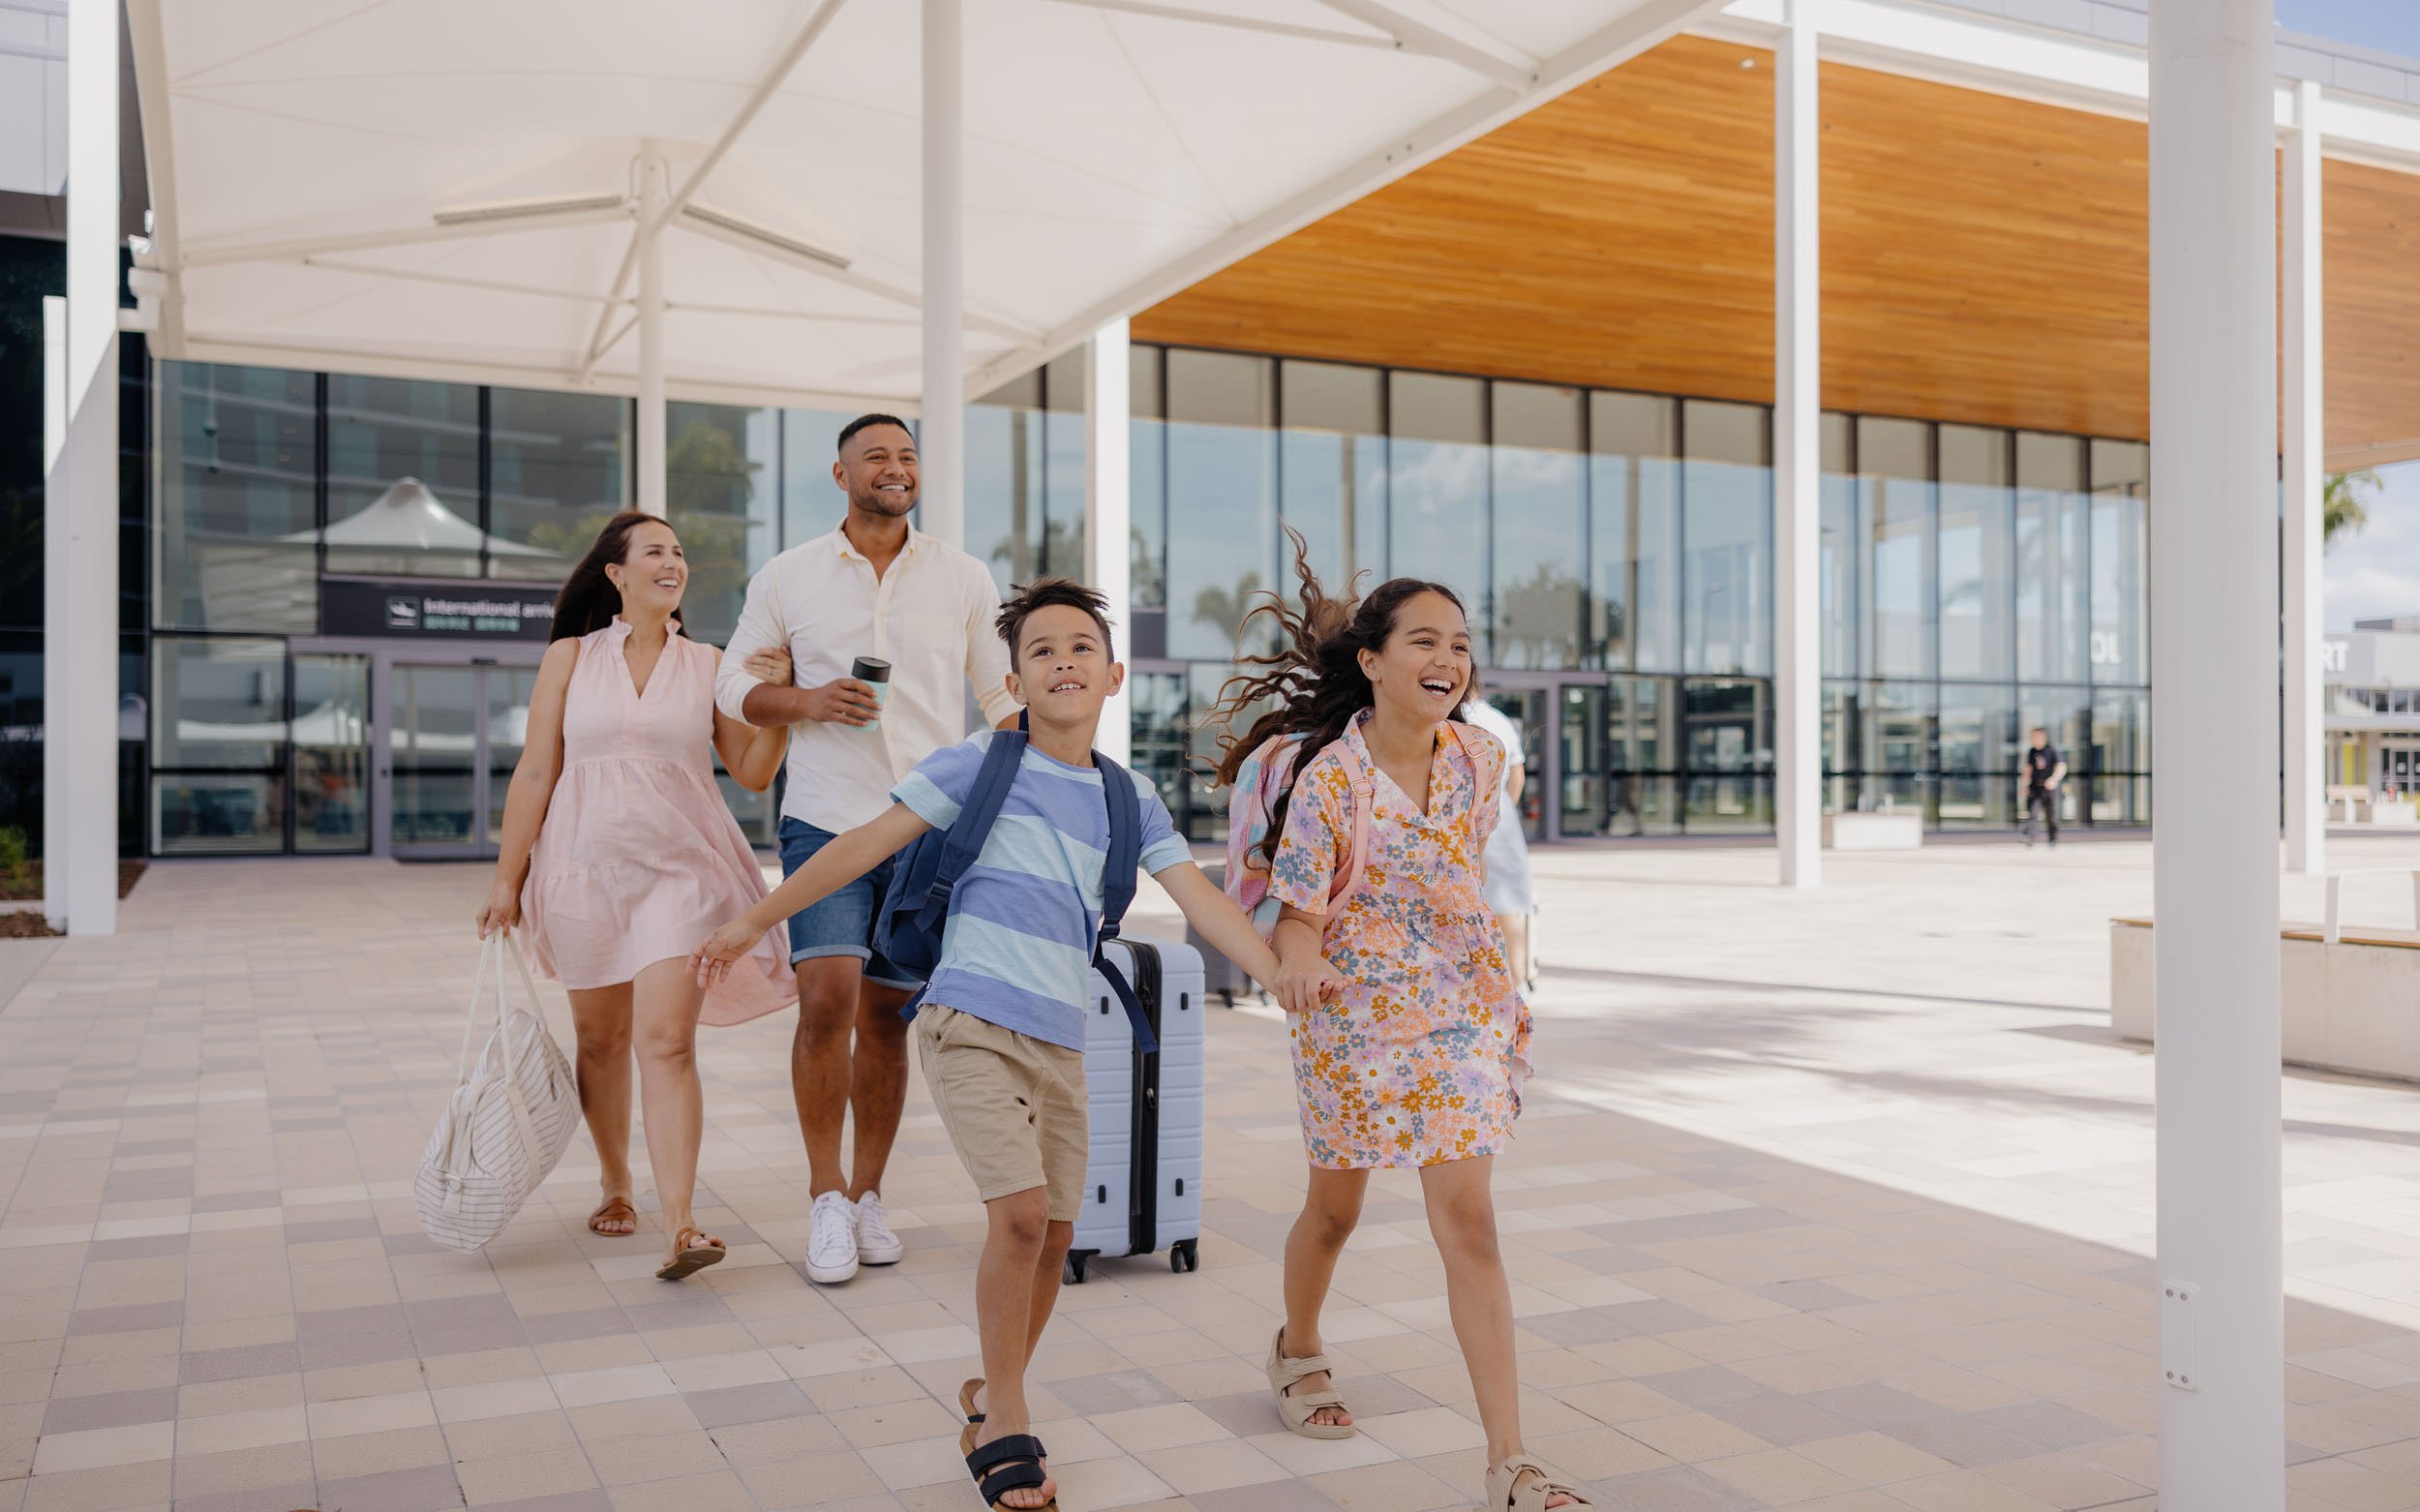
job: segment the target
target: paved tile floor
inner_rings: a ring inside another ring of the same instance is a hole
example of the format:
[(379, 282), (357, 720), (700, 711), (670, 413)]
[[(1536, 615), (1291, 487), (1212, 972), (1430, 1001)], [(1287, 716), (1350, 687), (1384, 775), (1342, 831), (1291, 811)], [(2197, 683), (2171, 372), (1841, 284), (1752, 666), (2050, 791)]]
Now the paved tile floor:
[[(975, 1507), (952, 1450), (951, 1393), (973, 1367), (969, 1281), (982, 1217), (918, 1090), (890, 1187), (908, 1259), (837, 1289), (810, 1287), (796, 1268), (807, 1205), (786, 1081), (786, 1024), (710, 1033), (704, 1207), (734, 1257), (678, 1288), (650, 1279), (655, 1239), (587, 1235), (596, 1167), (584, 1140), (503, 1240), (475, 1257), (439, 1251), (417, 1233), (408, 1177), (451, 1077), (479, 871), (338, 861), (160, 865), (128, 903), (116, 940), (9, 944), (1, 953), (0, 1130), (0, 1512), (517, 1509), (521, 1512)], [(2124, 842), (1835, 861), (1824, 892), (1774, 892), (1770, 852), (1545, 853), (1541, 1077), (1497, 1191), (1522, 1335), (1529, 1440), (1619, 1508), (1978, 1512), (2152, 1506), (2149, 1060), (2105, 1033), (2105, 918), (2148, 904), (2148, 850)], [(1341, 1274), (1329, 1336), (1368, 1433), (1339, 1444), (1284, 1436), (1259, 1379), (1301, 1164), (1281, 1024), (1251, 1004), (1214, 1018), (1211, 1195), (1199, 1273), (1114, 1262), (1067, 1294), (1039, 1364), (1041, 1412), (1069, 1512), (1140, 1504), (1217, 1511), (1475, 1506), (1480, 1439), (1411, 1178), (1383, 1176)], [(2297, 1509), (2420, 1508), (2420, 1102), (2408, 1088), (2298, 1076), (2288, 1080), (2290, 1453)], [(2340, 863), (2420, 863), (2420, 842), (2346, 841)], [(2316, 906), (2310, 884), (2287, 884), (2289, 914)]]

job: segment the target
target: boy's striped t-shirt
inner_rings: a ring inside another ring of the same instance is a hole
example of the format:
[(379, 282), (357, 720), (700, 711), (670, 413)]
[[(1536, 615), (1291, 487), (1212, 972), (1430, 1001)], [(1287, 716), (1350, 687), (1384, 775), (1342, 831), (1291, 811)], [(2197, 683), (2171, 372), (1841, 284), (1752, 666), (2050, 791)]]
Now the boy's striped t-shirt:
[[(926, 1000), (1052, 1043), (1081, 1049), (1092, 948), (1100, 918), (1110, 827), (1101, 770), (1062, 764), (1029, 745), (996, 822), (974, 864), (958, 884)], [(938, 830), (953, 824), (972, 789), (993, 733), (986, 731), (931, 754), (897, 784), (891, 797)], [(1191, 860), (1191, 852), (1150, 782), (1130, 771), (1140, 802), (1140, 870), (1156, 874)]]

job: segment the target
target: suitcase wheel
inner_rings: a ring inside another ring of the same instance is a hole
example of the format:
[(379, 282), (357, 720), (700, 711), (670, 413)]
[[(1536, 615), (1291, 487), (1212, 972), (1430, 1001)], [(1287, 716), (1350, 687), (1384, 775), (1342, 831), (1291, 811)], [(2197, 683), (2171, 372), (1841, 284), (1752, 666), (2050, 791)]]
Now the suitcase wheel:
[(1178, 1273), (1188, 1273), (1197, 1271), (1198, 1267), (1197, 1239), (1185, 1239), (1172, 1245), (1169, 1252), (1171, 1271)]
[(1079, 1250), (1071, 1250), (1066, 1256), (1064, 1264), (1064, 1281), (1067, 1285), (1081, 1285), (1087, 1279), (1088, 1260), (1098, 1252)]

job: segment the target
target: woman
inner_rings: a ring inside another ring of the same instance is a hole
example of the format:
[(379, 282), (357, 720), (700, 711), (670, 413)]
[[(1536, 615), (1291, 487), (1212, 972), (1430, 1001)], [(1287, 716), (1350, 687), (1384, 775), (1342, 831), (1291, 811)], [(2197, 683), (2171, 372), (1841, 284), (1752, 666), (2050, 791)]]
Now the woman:
[[(758, 862), (713, 782), (713, 756), (749, 791), (767, 790), (786, 756), (786, 730), (750, 728), (716, 711), (712, 693), (719, 653), (683, 636), (679, 614), (689, 571), (674, 530), (654, 516), (628, 510), (611, 520), (562, 588), (529, 714), (527, 741), (509, 787), (496, 879), (476, 921), (481, 939), (525, 922), (522, 947), (533, 969), (564, 983), (574, 1012), (582, 1105), (599, 1155), (603, 1199), (588, 1221), (591, 1231), (615, 1236), (636, 1231), (629, 1161), (630, 1048), (637, 1046), (648, 1148), (669, 1248), (658, 1278), (678, 1281), (724, 1257), (722, 1240), (694, 1226), (692, 1206), (702, 1130), (702, 1096), (693, 1053), (696, 1024), (740, 1022), (795, 1001), (795, 977), (767, 941), (708, 994), (684, 968), (697, 938), (767, 895)], [(751, 671), (780, 684), (792, 677), (786, 649), (751, 657)]]
[[(1305, 1204), (1285, 1249), (1285, 1315), (1266, 1365), (1283, 1422), (1305, 1437), (1342, 1437), (1353, 1433), (1352, 1416), (1333, 1387), (1319, 1337), (1320, 1310), (1375, 1167), (1415, 1167), (1446, 1276), (1450, 1316), (1472, 1381), (1490, 1460), (1486, 1488), (1492, 1512), (1531, 1512), (1590, 1504), (1572, 1483), (1523, 1450), (1514, 1322), (1491, 1199), (1493, 1156), (1508, 1142), (1528, 1072), (1528, 1014), (1508, 970), (1502, 938), (1481, 890), (1481, 851), (1498, 820), (1503, 747), (1454, 717), (1474, 688), (1468, 631), (1460, 599), (1445, 586), (1407, 579), (1387, 581), (1356, 605), (1328, 598), (1299, 555), (1301, 612), (1270, 604), (1286, 649), (1246, 661), (1263, 670), (1232, 683), (1223, 707), (1229, 716), (1265, 700), (1277, 705), (1225, 752), (1221, 780), (1232, 782), (1247, 757), (1273, 740), (1295, 740), (1291, 781), (1275, 799), (1261, 857), (1283, 908), (1277, 926), (1281, 1000), (1297, 1012), (1289, 1030), (1310, 1170)], [(1306, 995), (1325, 955), (1348, 985), (1326, 1004)], [(1330, 916), (1336, 873), (1359, 849), (1364, 872)]]

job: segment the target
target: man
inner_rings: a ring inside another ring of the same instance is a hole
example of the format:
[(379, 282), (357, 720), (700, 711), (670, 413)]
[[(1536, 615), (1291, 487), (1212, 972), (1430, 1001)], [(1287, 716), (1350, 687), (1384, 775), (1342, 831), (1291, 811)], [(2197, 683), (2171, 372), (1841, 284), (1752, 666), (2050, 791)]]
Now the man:
[(2068, 772), (2067, 765), (2042, 727), (2034, 727), (2029, 734), (2030, 747), (2024, 759), (2024, 805), (2021, 832), (2028, 849), (2034, 844), (2034, 821), (2037, 807), (2045, 819), (2048, 844), (2055, 849), (2058, 831), (2059, 790)]
[[(990, 723), (1013, 720), (1007, 650), (991, 627), (1000, 600), (987, 567), (970, 555), (915, 529), (907, 521), (921, 495), (916, 442), (902, 420), (869, 413), (842, 429), (832, 478), (847, 497), (847, 515), (835, 530), (781, 554), (755, 575), (718, 674), (716, 697), (722, 711), (755, 725), (792, 727), (779, 834), (785, 875), (794, 873), (835, 836), (883, 815), (892, 787), (928, 755), (964, 738), (965, 688), (971, 686)], [(872, 951), (872, 925), (891, 873), (888, 862), (788, 920), (789, 949), (801, 995), (792, 1064), (794, 1097), (808, 1158), (812, 1202), (805, 1272), (825, 1285), (848, 1281), (861, 1265), (897, 1262), (905, 1247), (889, 1226), (878, 1193), (905, 1101), (907, 1024), (899, 1011), (917, 984)], [(749, 650), (786, 644), (796, 670), (792, 687), (760, 682), (744, 666)], [(859, 656), (889, 662), (892, 672), (884, 691), (849, 675)], [(854, 1109), (853, 1161), (842, 1167), (843, 1126)]]

